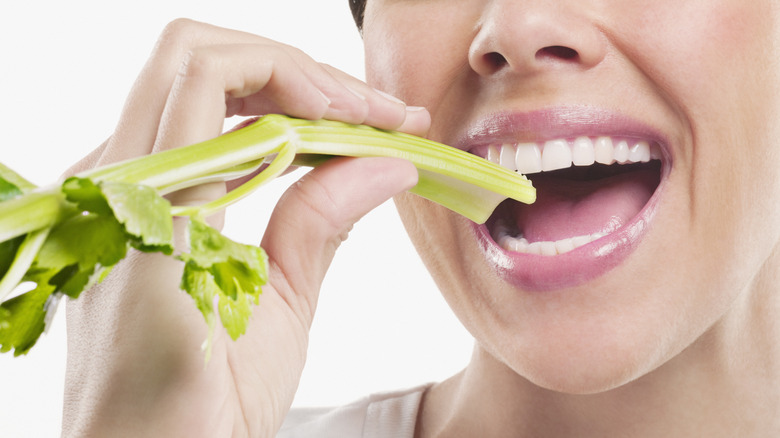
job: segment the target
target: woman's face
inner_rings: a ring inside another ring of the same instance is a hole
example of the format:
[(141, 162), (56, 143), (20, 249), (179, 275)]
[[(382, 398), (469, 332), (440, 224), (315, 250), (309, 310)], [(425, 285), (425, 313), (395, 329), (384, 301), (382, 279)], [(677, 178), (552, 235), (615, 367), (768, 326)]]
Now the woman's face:
[[(364, 25), (368, 82), (432, 112), (431, 138), (483, 156), (496, 156), (510, 166), (519, 163), (538, 189), (538, 201), (529, 207), (507, 202), (482, 226), (410, 194), (396, 199), (406, 228), (449, 303), (483, 349), (531, 381), (554, 390), (582, 393), (600, 391), (625, 383), (668, 361), (709, 330), (735, 318), (735, 302), (754, 299), (755, 280), (767, 267), (780, 237), (780, 178), (776, 177), (780, 157), (778, 48), (776, 2), (760, 0), (605, 0), (591, 1), (429, 0), (369, 0)], [(570, 169), (530, 173), (569, 165), (578, 164)]]

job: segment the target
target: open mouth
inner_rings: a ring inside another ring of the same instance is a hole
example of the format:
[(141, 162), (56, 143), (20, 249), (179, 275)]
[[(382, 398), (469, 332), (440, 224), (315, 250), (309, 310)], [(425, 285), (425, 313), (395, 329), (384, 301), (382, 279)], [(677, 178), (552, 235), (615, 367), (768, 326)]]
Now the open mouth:
[(527, 175), (537, 189), (537, 201), (530, 206), (509, 200), (501, 204), (486, 223), (489, 234), (500, 247), (509, 252), (551, 256), (568, 253), (618, 231), (640, 213), (660, 185), (662, 170), (662, 149), (656, 141), (640, 138), (599, 136), (552, 140), (540, 143), (492, 144), (482, 148), (478, 152), (489, 160)]

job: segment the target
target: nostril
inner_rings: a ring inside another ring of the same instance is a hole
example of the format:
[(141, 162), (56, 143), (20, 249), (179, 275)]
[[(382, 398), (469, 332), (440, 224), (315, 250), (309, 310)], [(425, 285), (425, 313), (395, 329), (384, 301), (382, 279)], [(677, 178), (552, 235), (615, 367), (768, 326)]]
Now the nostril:
[(499, 69), (508, 63), (507, 59), (504, 56), (497, 52), (491, 52), (484, 55), (484, 60), (491, 68), (496, 70)]
[(555, 58), (565, 60), (576, 60), (579, 55), (577, 51), (568, 47), (560, 46), (550, 46), (540, 49), (536, 54), (536, 59), (549, 58)]

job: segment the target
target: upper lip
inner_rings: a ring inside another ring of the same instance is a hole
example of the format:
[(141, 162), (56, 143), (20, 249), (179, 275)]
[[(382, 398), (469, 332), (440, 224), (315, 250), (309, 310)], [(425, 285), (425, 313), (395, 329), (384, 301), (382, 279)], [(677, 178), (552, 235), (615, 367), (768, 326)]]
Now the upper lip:
[(463, 150), (470, 151), (485, 145), (503, 143), (538, 142), (556, 139), (567, 139), (582, 136), (618, 136), (642, 139), (659, 143), (667, 162), (671, 156), (666, 137), (657, 129), (645, 123), (620, 113), (586, 105), (575, 105), (541, 109), (528, 112), (504, 111), (492, 113), (478, 119), (455, 138), (451, 145)]

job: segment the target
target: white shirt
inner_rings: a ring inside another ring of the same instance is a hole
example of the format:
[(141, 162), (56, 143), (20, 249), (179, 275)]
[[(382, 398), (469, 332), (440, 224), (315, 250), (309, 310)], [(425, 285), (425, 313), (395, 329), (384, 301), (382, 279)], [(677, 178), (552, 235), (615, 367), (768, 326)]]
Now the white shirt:
[(276, 438), (413, 438), (418, 413), (423, 393), (431, 385), (424, 385), (401, 391), (375, 394), (361, 399), (348, 405), (332, 408), (299, 408), (291, 410)]

